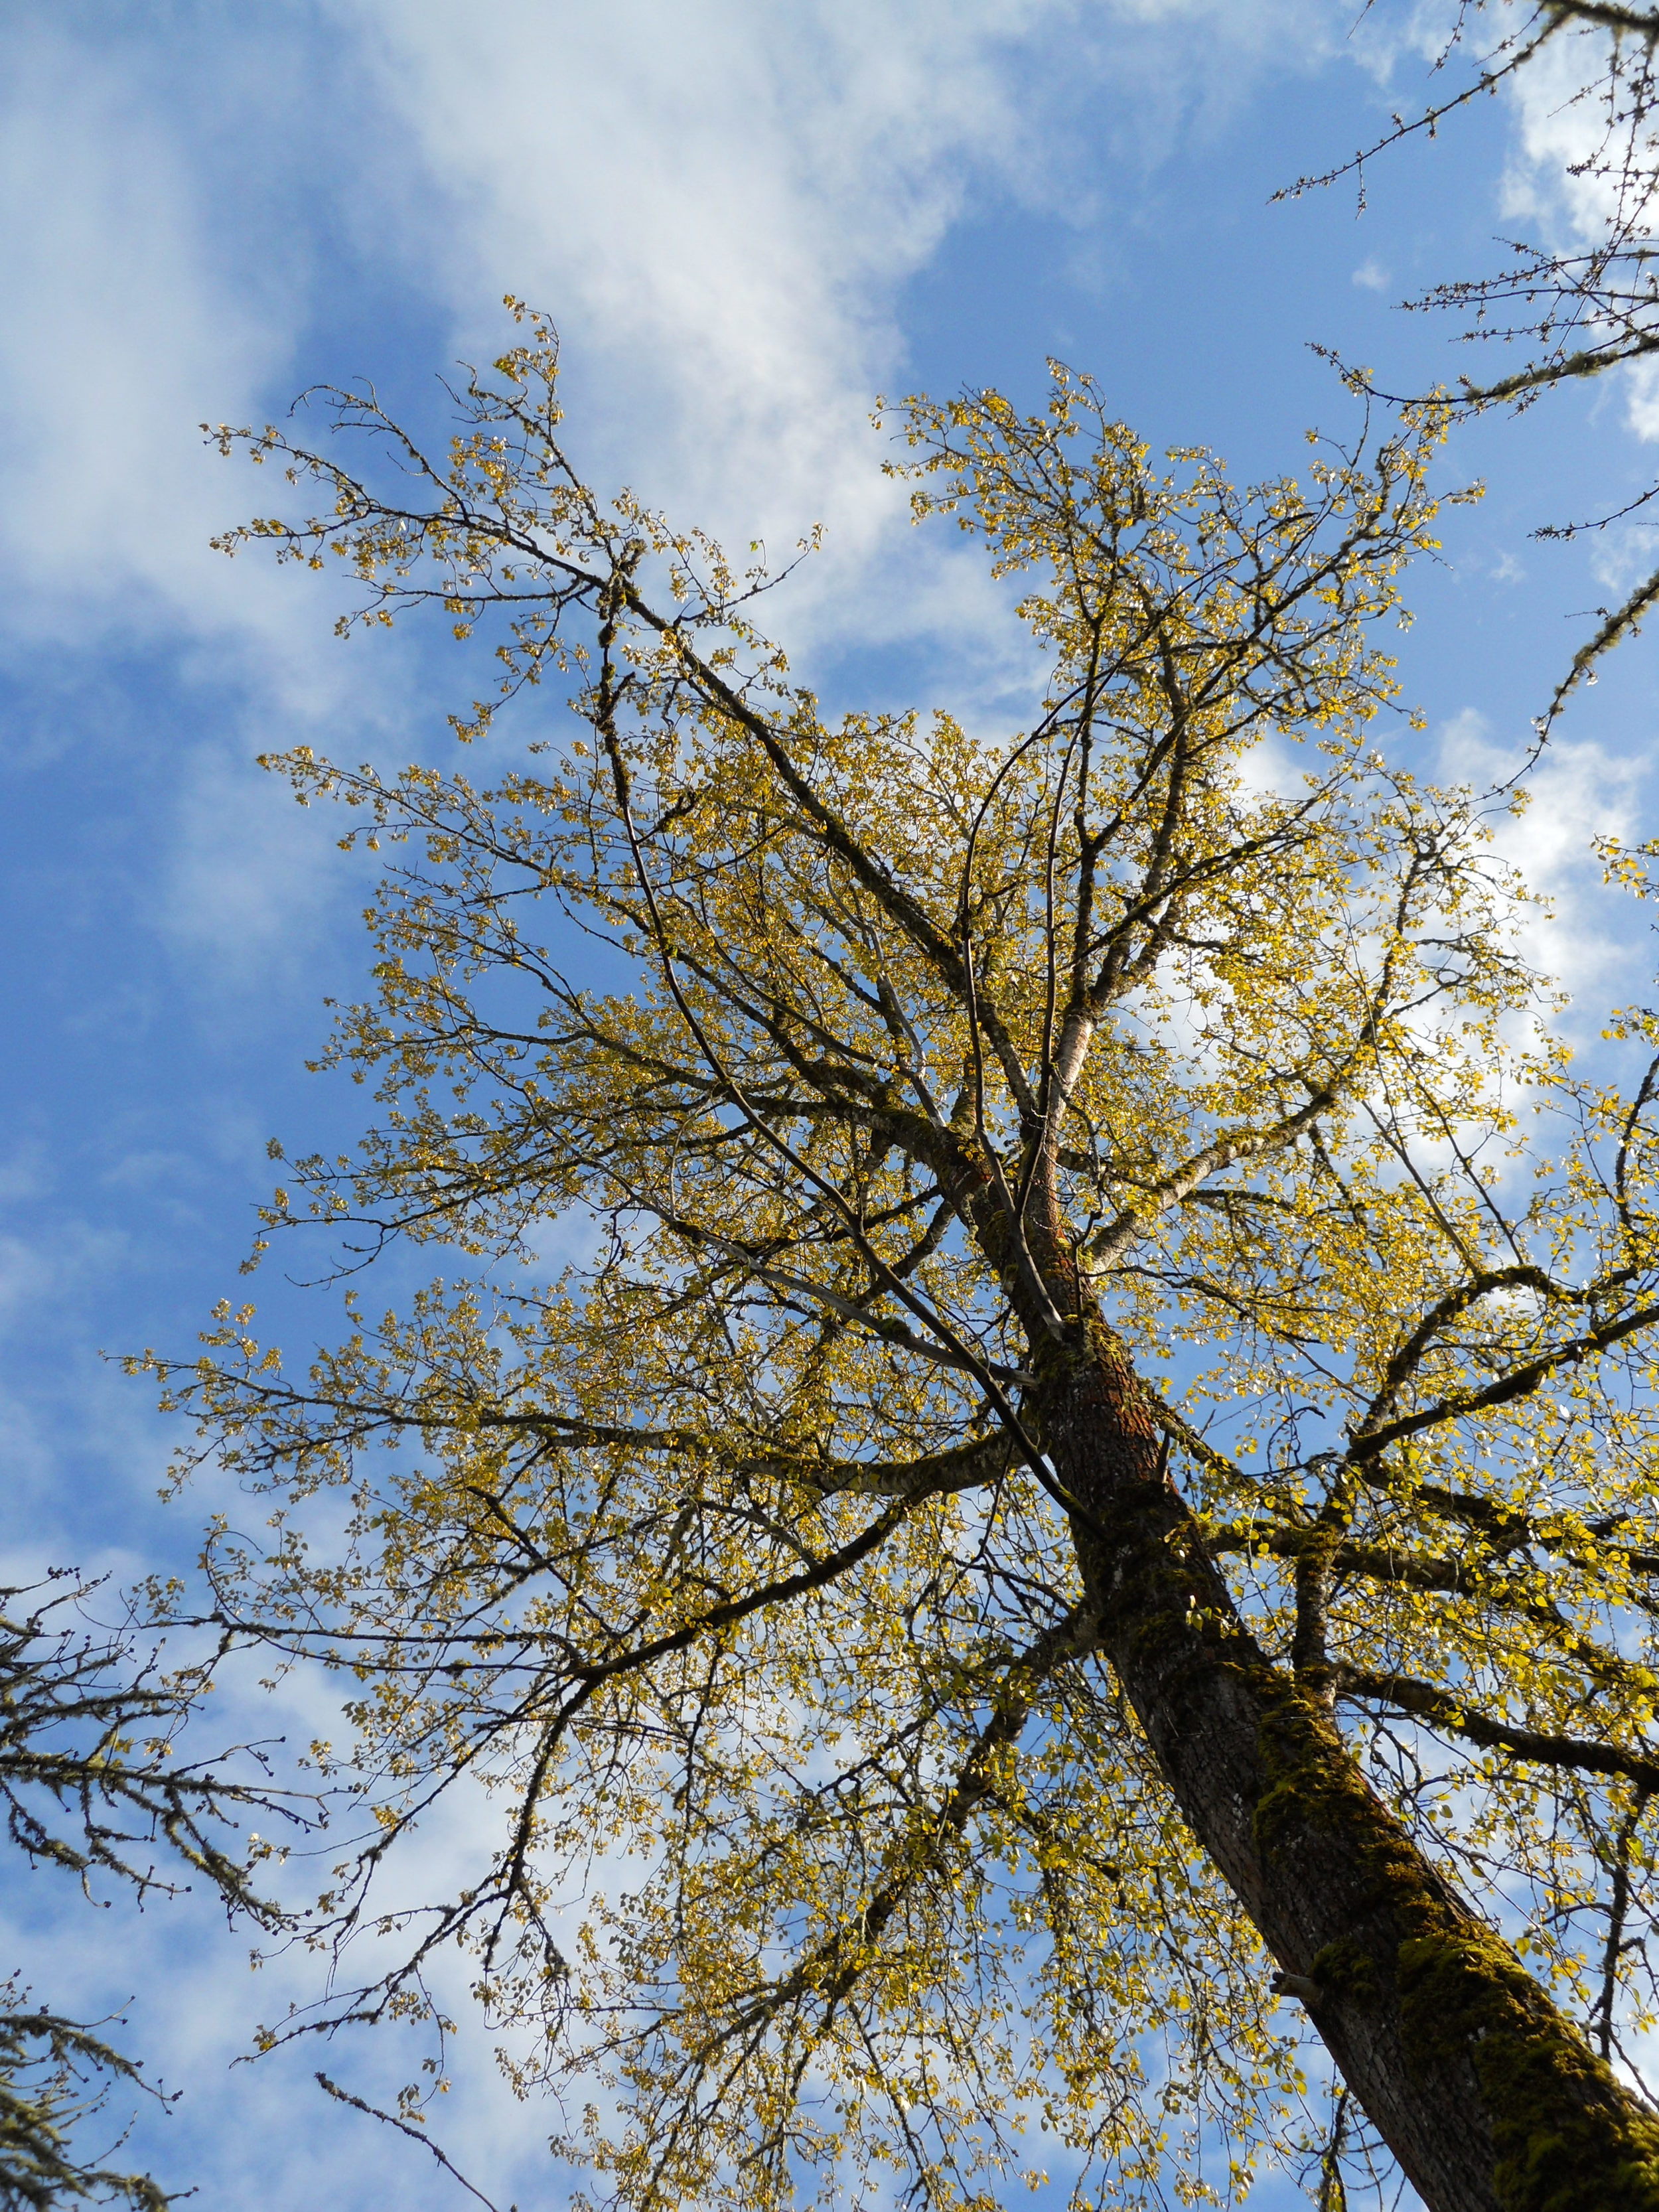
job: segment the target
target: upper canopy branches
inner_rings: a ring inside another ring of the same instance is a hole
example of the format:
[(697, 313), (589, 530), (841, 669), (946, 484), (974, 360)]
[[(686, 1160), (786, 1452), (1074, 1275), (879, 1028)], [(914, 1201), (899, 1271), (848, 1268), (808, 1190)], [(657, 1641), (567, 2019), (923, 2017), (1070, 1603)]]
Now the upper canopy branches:
[[(1656, 280), (1655, 218), (1659, 212), (1659, 10), (1606, 0), (1458, 0), (1432, 63), (1436, 76), (1453, 85), (1408, 116), (1398, 112), (1373, 143), (1320, 174), (1304, 177), (1276, 196), (1288, 198), (1352, 175), (1364, 208), (1367, 163), (1419, 133), (1430, 137), (1477, 100), (1491, 94), (1536, 95), (1551, 119), (1547, 138), (1562, 155), (1558, 205), (1535, 216), (1531, 235), (1504, 238), (1504, 257), (1490, 274), (1443, 282), (1401, 304), (1413, 311), (1449, 310), (1460, 320), (1459, 343), (1497, 343), (1514, 363), (1485, 377), (1460, 376), (1454, 392), (1435, 395), (1453, 409), (1478, 410), (1502, 404), (1524, 409), (1549, 390), (1646, 360), (1659, 348), (1659, 281)], [(1568, 697), (1613, 647), (1638, 629), (1659, 599), (1659, 571), (1644, 576), (1613, 608), (1596, 608), (1597, 628), (1576, 653), (1538, 726), (1546, 734)], [(1659, 490), (1653, 487), (1591, 519), (1540, 527), (1534, 535), (1557, 539), (1607, 529), (1647, 506)], [(1364, 371), (1348, 371), (1350, 383), (1382, 396)]]

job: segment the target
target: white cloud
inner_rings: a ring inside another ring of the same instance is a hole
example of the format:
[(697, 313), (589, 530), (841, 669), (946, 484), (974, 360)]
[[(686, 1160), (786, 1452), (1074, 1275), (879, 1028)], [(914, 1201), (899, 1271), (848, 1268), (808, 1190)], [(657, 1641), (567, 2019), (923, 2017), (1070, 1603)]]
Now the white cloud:
[[(29, 656), (104, 639), (161, 642), (218, 726), (176, 757), (178, 842), (164, 910), (179, 940), (250, 978), (322, 895), (315, 840), (270, 835), (273, 816), (225, 757), (301, 736), (348, 750), (404, 702), (395, 650), (341, 657), (313, 593), (250, 558), (228, 566), (205, 543), (264, 489), (203, 453), (199, 421), (258, 418), (282, 391), (330, 270), (325, 228), (337, 224), (380, 279), (448, 319), (455, 350), (486, 356), (500, 343), (506, 289), (550, 306), (568, 330), (575, 444), (597, 466), (741, 544), (757, 535), (782, 552), (815, 520), (830, 525), (830, 548), (776, 605), (793, 648), (948, 642), (957, 710), (1024, 690), (1028, 655), (981, 560), (945, 532), (912, 532), (866, 416), (877, 386), (904, 380), (902, 289), (981, 191), (1097, 221), (1079, 150), (1128, 131), (1144, 161), (1168, 151), (1279, 58), (1316, 52), (1319, 0), (1123, 0), (1102, 10), (1070, 0), (929, 0), (903, 11), (816, 0), (783, 15), (756, 0), (566, 9), (518, 0), (461, 15), (433, 0), (319, 0), (317, 7), (192, 20), (192, 40), (111, 34), (95, 9), (9, 27), (0, 173), (15, 221), (0, 240), (6, 333), (0, 340), (0, 571), (8, 588), (0, 649)], [(407, 369), (394, 349), (337, 367)]]
[(1610, 527), (1591, 539), (1590, 571), (1596, 582), (1620, 599), (1659, 566), (1659, 541), (1652, 529), (1636, 525)]
[(555, 36), (539, 0), (513, 0), (465, 19), (428, 0), (338, 0), (386, 101), (414, 138), (447, 214), (408, 246), (452, 309), (462, 350), (485, 356), (498, 343), (501, 292), (516, 289), (552, 310), (565, 331), (577, 450), (737, 546), (760, 537), (779, 555), (817, 520), (829, 525), (829, 550), (781, 607), (797, 634), (833, 589), (844, 622), (847, 591), (886, 544), (906, 574), (861, 595), (860, 618), (883, 633), (916, 619), (982, 638), (995, 606), (951, 544), (906, 540), (903, 492), (879, 473), (884, 449), (866, 420), (876, 386), (903, 373), (897, 289), (933, 253), (977, 179), (1038, 192), (1053, 173), (1036, 112), (1021, 112), (1017, 47), (1035, 27), (1064, 37), (1075, 11), (1063, 0), (977, 0), (951, 7), (801, 6), (785, 18), (749, 0), (686, 9), (657, 0), (619, 9), (560, 11)]
[[(88, 43), (33, 29), (7, 40), (7, 86), (0, 123), (0, 187), (11, 216), (0, 232), (0, 484), (8, 543), (3, 553), (12, 624), (37, 637), (42, 620), (83, 636), (92, 619), (149, 628), (161, 608), (169, 623), (195, 629), (227, 596), (206, 539), (224, 518), (224, 489), (203, 465), (198, 422), (247, 404), (258, 380), (287, 352), (287, 332), (211, 265), (202, 222), (202, 179), (193, 173), (173, 119), (148, 97), (151, 87)], [(248, 598), (240, 593), (239, 620), (247, 620)]]
[(1516, 150), (1503, 179), (1501, 205), (1504, 216), (1550, 224), (1558, 234), (1586, 242), (1598, 234), (1614, 204), (1612, 180), (1595, 168), (1582, 167), (1600, 142), (1601, 119), (1593, 90), (1607, 53), (1605, 34), (1569, 33), (1555, 37), (1510, 82), (1510, 98), (1517, 124)]
[[(1527, 921), (1522, 934), (1528, 958), (1587, 1006), (1592, 1015), (1620, 988), (1633, 959), (1646, 957), (1650, 949), (1642, 932), (1631, 930), (1629, 900), (1604, 886), (1592, 842), (1601, 835), (1628, 836), (1650, 765), (1644, 757), (1616, 754), (1595, 739), (1577, 741), (1554, 737), (1527, 780), (1531, 802), (1518, 817), (1501, 817), (1493, 824), (1495, 849), (1518, 869), (1525, 884), (1548, 902), (1551, 913)], [(1440, 733), (1440, 773), (1449, 781), (1490, 788), (1515, 773), (1522, 750), (1496, 738), (1486, 717), (1471, 707), (1451, 718)]]
[(1240, 99), (1263, 67), (1308, 67), (1328, 46), (1330, 9), (1316, 0), (925, 1), (897, 12), (869, 0), (812, 0), (784, 14), (756, 0), (572, 9), (521, 0), (459, 15), (434, 0), (320, 0), (317, 8), (193, 21), (191, 40), (113, 36), (96, 9), (11, 30), (1, 175), (14, 210), (0, 253), (9, 335), (0, 347), (0, 394), (14, 433), (0, 460), (15, 581), (64, 621), (95, 609), (134, 624), (160, 613), (191, 634), (270, 619), (260, 585), (211, 561), (204, 540), (240, 502), (196, 449), (197, 421), (246, 415), (285, 370), (313, 303), (325, 225), (339, 225), (373, 267), (442, 302), (462, 344), (488, 349), (499, 338), (503, 289), (536, 295), (570, 327), (575, 375), (608, 450), (719, 528), (781, 540), (826, 516), (855, 562), (901, 513), (864, 419), (873, 386), (903, 366), (897, 294), (982, 187), (1092, 222), (1079, 152), (1128, 129), (1148, 161)]
[[(1146, 0), (1097, 13), (1062, 0), (932, 0), (897, 11), (863, 0), (814, 0), (782, 17), (758, 0), (726, 0), (689, 11), (665, 0), (558, 14), (556, 36), (541, 0), (513, 0), (464, 17), (434, 0), (334, 0), (449, 210), (442, 228), (410, 244), (453, 307), (464, 343), (483, 351), (501, 327), (495, 297), (514, 289), (550, 309), (568, 335), (574, 384), (641, 489), (738, 542), (759, 535), (781, 550), (819, 519), (832, 531), (821, 582), (842, 587), (903, 521), (902, 495), (878, 473), (882, 450), (866, 424), (872, 390), (904, 373), (897, 295), (981, 187), (1055, 207), (1078, 183), (1069, 105), (1081, 80), (1090, 81), (1112, 122), (1145, 105), (1163, 109), (1160, 154), (1225, 55), (1255, 54), (1298, 9)], [(976, 589), (942, 593), (933, 554), (906, 560), (905, 615), (979, 634), (989, 610)], [(893, 605), (884, 587), (863, 612)], [(1155, 85), (1164, 99), (1124, 98)]]
[(1659, 376), (1651, 360), (1634, 363), (1626, 372), (1628, 427), (1644, 442), (1659, 441)]
[[(1603, 86), (1610, 44), (1606, 32), (1571, 28), (1554, 37), (1510, 83), (1510, 100), (1516, 121), (1516, 143), (1504, 178), (1500, 204), (1505, 220), (1526, 224), (1531, 234), (1556, 251), (1580, 250), (1604, 238), (1620, 206), (1619, 162), (1605, 157), (1607, 118)], [(1659, 441), (1659, 387), (1651, 362), (1638, 362), (1622, 372), (1626, 427), (1644, 441)]]
[[(175, 793), (173, 856), (157, 856), (163, 891), (151, 916), (193, 953), (255, 985), (265, 951), (311, 927), (320, 891), (317, 840), (282, 835), (251, 771), (228, 763), (327, 726), (337, 737), (398, 703), (396, 659), (342, 655), (315, 597), (255, 560), (228, 563), (208, 540), (254, 502), (256, 486), (204, 448), (203, 420), (261, 418), (263, 389), (286, 377), (306, 307), (302, 251), (283, 256), (235, 167), (259, 141), (260, 103), (291, 98), (280, 67), (263, 86), (247, 68), (227, 67), (208, 100), (161, 45), (77, 36), (68, 9), (58, 21), (0, 27), (0, 189), (12, 214), (0, 240), (0, 656), (27, 672), (44, 699), (39, 732), (21, 731), (10, 764), (48, 768), (145, 746)], [(151, 676), (100, 662), (100, 655), (161, 648), (184, 714), (206, 726), (199, 740), (180, 745), (146, 725)], [(230, 252), (223, 218), (242, 203), (241, 266)]]

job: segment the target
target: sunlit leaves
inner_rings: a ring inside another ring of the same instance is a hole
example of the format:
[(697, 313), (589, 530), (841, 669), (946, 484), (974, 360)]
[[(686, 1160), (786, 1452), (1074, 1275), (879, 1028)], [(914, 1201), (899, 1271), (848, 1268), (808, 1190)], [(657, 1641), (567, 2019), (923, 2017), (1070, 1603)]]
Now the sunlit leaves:
[[(1241, 490), (1202, 453), (1160, 464), (1063, 371), (1042, 417), (988, 394), (901, 413), (918, 516), (945, 510), (984, 538), (1054, 670), (1033, 726), (992, 746), (948, 715), (825, 714), (750, 619), (764, 577), (579, 478), (559, 442), (551, 333), (468, 386), (461, 438), (409, 507), (271, 433), (253, 441), (332, 495), (329, 513), (274, 530), (281, 550), (339, 550), (380, 614), (426, 600), (497, 635), (505, 692), (558, 666), (586, 732), (477, 783), (427, 768), (388, 781), (298, 751), (281, 763), (300, 795), (341, 801), (392, 859), (374, 906), (374, 982), (328, 1051), (377, 1101), (377, 1121), (349, 1158), (291, 1160), (265, 1232), (322, 1225), (354, 1273), (397, 1240), (468, 1271), (349, 1331), (296, 1376), (230, 1311), (170, 1388), (270, 1511), (260, 1540), (222, 1532), (207, 1562), (226, 1619), (347, 1679), (354, 1740), (337, 1754), (379, 1805), (383, 1834), (331, 1896), (320, 1936), (349, 1946), (385, 1854), (437, 1795), (476, 1778), (501, 1822), (468, 1885), (408, 1925), (415, 1956), (347, 2008), (416, 2010), (434, 1946), (469, 1948), (520, 2084), (602, 2083), (608, 2108), (576, 2137), (628, 2203), (765, 2205), (906, 2185), (930, 2205), (977, 2205), (1043, 2130), (1079, 2188), (1205, 2196), (1218, 2136), (1244, 2173), (1299, 2093), (1296, 2042), (1241, 1907), (1194, 1847), (1097, 1644), (1042, 1435), (1052, 1346), (1098, 1323), (1132, 1352), (1184, 1495), (1263, 1651), (1335, 1711), (1370, 1776), (1433, 1855), (1510, 1886), (1539, 1971), (1589, 2007), (1613, 1869), (1626, 1899), (1607, 1988), (1628, 1981), (1656, 1680), (1643, 1654), (1655, 1529), (1650, 1087), (1584, 1081), (1544, 1033), (1552, 1000), (1515, 950), (1524, 891), (1492, 853), (1489, 799), (1429, 787), (1375, 749), (1395, 680), (1374, 635), (1432, 525), (1433, 412), (1372, 449), (1317, 453), (1309, 479)], [(567, 975), (573, 921), (634, 978), (608, 993)], [(402, 440), (371, 401), (335, 395), (338, 426)]]

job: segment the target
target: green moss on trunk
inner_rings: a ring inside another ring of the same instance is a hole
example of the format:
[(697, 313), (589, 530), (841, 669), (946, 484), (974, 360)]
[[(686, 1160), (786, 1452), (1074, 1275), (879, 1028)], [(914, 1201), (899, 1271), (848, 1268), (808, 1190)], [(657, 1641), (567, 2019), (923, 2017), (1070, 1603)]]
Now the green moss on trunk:
[(1659, 2212), (1659, 2120), (1644, 2113), (1500, 1939), (1465, 1912), (1429, 1873), (1402, 1831), (1374, 1797), (1324, 1717), (1310, 1700), (1279, 1682), (1263, 1715), (1258, 1737), (1267, 1787), (1255, 1810), (1255, 1833), (1265, 1858), (1310, 1826), (1342, 1836), (1364, 1873), (1366, 1899), (1399, 1933), (1389, 1954), (1345, 1938), (1326, 1944), (1310, 1964), (1310, 1976), (1334, 2002), (1367, 2008), (1396, 1996), (1403, 2047), (1413, 2074), (1424, 2081), (1449, 2065), (1473, 2064), (1497, 2153), (1492, 2186), (1505, 2212)]
[(1638, 2111), (1609, 2069), (1559, 2014), (1500, 1939), (1467, 1923), (1413, 1936), (1400, 1944), (1396, 1962), (1402, 2026), (1409, 2060), (1418, 2071), (1441, 2064), (1454, 2052), (1471, 2056), (1487, 2108), (1498, 2156), (1493, 2185), (1509, 2212), (1659, 2212), (1659, 2122)]

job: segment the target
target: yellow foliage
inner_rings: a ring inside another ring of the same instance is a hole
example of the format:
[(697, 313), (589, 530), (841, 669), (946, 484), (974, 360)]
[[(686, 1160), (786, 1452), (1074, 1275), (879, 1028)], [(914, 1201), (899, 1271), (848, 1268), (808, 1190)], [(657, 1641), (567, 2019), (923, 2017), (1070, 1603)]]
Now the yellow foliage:
[[(503, 1826), (490, 1855), (418, 1939), (468, 1946), (521, 2087), (604, 2081), (605, 2112), (571, 2133), (623, 2202), (643, 2207), (863, 2200), (907, 2172), (931, 2206), (979, 2206), (1031, 2153), (1116, 2196), (1237, 2190), (1300, 2102), (1297, 2041), (1243, 1905), (1194, 1840), (1102, 1643), (1077, 1544), (1091, 1516), (1048, 1449), (1057, 1363), (1086, 1338), (1123, 1346), (1184, 1510), (1267, 1667), (1324, 1711), (1426, 1856), (1477, 1884), (1502, 1870), (1533, 1972), (1612, 2029), (1638, 1954), (1604, 1948), (1614, 1884), (1631, 1927), (1652, 1865), (1655, 1278), (1654, 1017), (1620, 1018), (1637, 1073), (1625, 1090), (1575, 1072), (1515, 939), (1525, 892), (1492, 852), (1488, 799), (1427, 786), (1376, 749), (1395, 678), (1373, 635), (1433, 526), (1431, 411), (1369, 452), (1317, 451), (1309, 477), (1238, 490), (1206, 453), (1153, 457), (1062, 368), (1037, 417), (991, 393), (896, 410), (914, 508), (981, 539), (1053, 670), (1031, 728), (990, 744), (945, 714), (827, 715), (753, 623), (763, 582), (627, 496), (602, 503), (559, 445), (552, 333), (532, 318), (530, 342), (497, 362), (428, 511), (410, 514), (271, 430), (252, 439), (333, 495), (315, 523), (249, 526), (289, 556), (339, 550), (378, 617), (430, 600), (465, 632), (495, 623), (504, 693), (557, 674), (586, 729), (483, 788), (427, 768), (387, 781), (298, 750), (276, 763), (301, 796), (342, 801), (396, 857), (374, 906), (374, 988), (342, 1018), (328, 1062), (374, 1085), (380, 1119), (350, 1159), (292, 1161), (267, 1229), (335, 1224), (351, 1250), (428, 1241), (471, 1267), (352, 1332), (292, 1380), (230, 1312), (169, 1386), (228, 1463), (279, 1501), (268, 1545), (219, 1535), (208, 1565), (228, 1617), (356, 1678), (355, 1742), (331, 1757), (368, 1785), (387, 1828), (332, 1908), (346, 1936), (386, 1846), (462, 1777), (485, 1783)], [(395, 435), (369, 402), (342, 397), (342, 424)], [(394, 1973), (371, 2010), (420, 1986)]]

